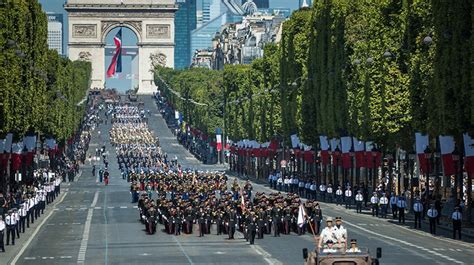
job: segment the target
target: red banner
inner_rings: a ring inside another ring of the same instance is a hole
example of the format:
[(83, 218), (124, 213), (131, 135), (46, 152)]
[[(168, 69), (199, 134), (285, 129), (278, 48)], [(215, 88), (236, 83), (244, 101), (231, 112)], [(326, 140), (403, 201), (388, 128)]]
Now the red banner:
[(327, 166), (325, 165), (329, 165), (330, 161), (329, 157), (330, 159), (329, 152), (326, 150), (321, 150), (321, 154), (320, 152), (321, 157), (321, 161), (322, 165)]

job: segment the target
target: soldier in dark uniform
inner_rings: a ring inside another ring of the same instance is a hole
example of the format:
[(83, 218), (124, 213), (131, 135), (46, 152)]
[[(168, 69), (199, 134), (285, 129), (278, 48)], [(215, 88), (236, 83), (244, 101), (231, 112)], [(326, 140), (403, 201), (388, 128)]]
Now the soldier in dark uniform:
[(222, 211), (220, 210), (218, 210), (215, 217), (217, 229), (217, 235), (221, 235), (223, 230), (223, 221), (224, 215)]
[(272, 213), (273, 214), (272, 219), (273, 224), (274, 228), (274, 237), (280, 237), (280, 230), (282, 223), (281, 210), (280, 206), (277, 206), (273, 208)]
[(248, 237), (251, 245), (253, 245), (255, 240), (256, 231), (257, 227), (256, 222), (256, 218), (252, 216), (250, 216), (250, 220), (247, 228), (248, 232)]
[(231, 211), (228, 216), (227, 224), (228, 230), (229, 239), (234, 239), (235, 230), (236, 220), (236, 216), (235, 209), (231, 209)]
[(206, 216), (206, 214), (203, 209), (204, 208), (200, 208), (200, 212), (199, 210), (197, 218), (199, 219), (197, 220), (199, 227), (199, 237), (203, 237), (205, 232)]
[(258, 233), (258, 239), (263, 239), (264, 237), (264, 232), (266, 229), (266, 223), (264, 219), (263, 213), (261, 210), (259, 213), (258, 221), (257, 219)]

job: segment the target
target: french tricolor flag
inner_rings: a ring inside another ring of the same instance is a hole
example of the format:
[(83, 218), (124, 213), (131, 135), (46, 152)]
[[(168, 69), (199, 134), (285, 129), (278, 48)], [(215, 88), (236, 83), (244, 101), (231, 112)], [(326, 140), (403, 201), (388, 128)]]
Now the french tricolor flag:
[(456, 174), (455, 161), (454, 163), (453, 153), (455, 149), (455, 142), (453, 137), (451, 136), (439, 136), (440, 148), (442, 158), (444, 173), (445, 176), (450, 176)]
[(474, 179), (474, 139), (468, 134), (466, 133), (463, 135), (465, 156), (464, 163), (465, 170), (470, 177)]
[(117, 33), (114, 38), (114, 42), (116, 46), (116, 48), (115, 53), (109, 66), (107, 72), (107, 77), (112, 77), (116, 74), (114, 73), (118, 73), (122, 72), (122, 61), (121, 57), (122, 53), (122, 30), (120, 27), (120, 29)]

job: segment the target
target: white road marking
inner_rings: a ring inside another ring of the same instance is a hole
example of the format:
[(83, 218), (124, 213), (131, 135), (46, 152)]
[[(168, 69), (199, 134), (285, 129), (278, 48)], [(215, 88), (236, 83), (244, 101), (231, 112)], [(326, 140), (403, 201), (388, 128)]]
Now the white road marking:
[(80, 264), (84, 264), (85, 260), (85, 256), (86, 254), (89, 236), (91, 225), (91, 224), (93, 213), (94, 208), (97, 203), (98, 199), (98, 191), (96, 191), (91, 205), (89, 206), (91, 207), (88, 211), (88, 213), (85, 224), (79, 252), (78, 256), (77, 261)]
[(94, 207), (94, 209), (101, 209), (103, 207), (97, 206), (99, 207)]
[(120, 206), (121, 209), (126, 209), (128, 207), (126, 206)]
[[(28, 239), (18, 253), (13, 260), (12, 259), (11, 265), (15, 265), (18, 260), (20, 257), (24, 252), (39, 231), (45, 223), (51, 216), (55, 211), (50, 211), (50, 213), (46, 216), (45, 217), (35, 230), (31, 236)], [(63, 196), (55, 205), (57, 205), (61, 203), (64, 199), (68, 193), (69, 192), (65, 192)]]
[(76, 176), (74, 180), (74, 181), (78, 181), (80, 177), (81, 177), (83, 172), (82, 171), (81, 169), (78, 174)]
[(23, 259), (28, 260), (34, 260), (37, 258), (35, 257), (26, 257)]
[(177, 240), (176, 236), (172, 236), (174, 240), (178, 245), (182, 253), (184, 254), (188, 261), (190, 265), (194, 265), (193, 261), (191, 259), (189, 256), (185, 251), (183, 247), (179, 241)]
[(149, 256), (152, 254), (147, 253), (144, 253), (140, 254), (140, 256)]
[(274, 258), (272, 258), (272, 255), (266, 251), (261, 247), (257, 245), (250, 245), (252, 249), (260, 255), (263, 256), (264, 260), (270, 265), (280, 265), (284, 264), (282, 263), (278, 260)]
[(61, 259), (70, 259), (73, 257), (71, 256), (60, 256)]
[(109, 209), (114, 209), (116, 207), (110, 206), (106, 207)]
[[(272, 265), (283, 265), (283, 263), (279, 261), (279, 260), (272, 257), (272, 255), (259, 246), (257, 245), (250, 245), (250, 246), (258, 255), (262, 256), (267, 263), (267, 264)], [(237, 231), (236, 230), (236, 235), (239, 237), (243, 237), (243, 235), (241, 232)]]
[(465, 264), (464, 263), (460, 261), (445, 255), (439, 253), (421, 246), (417, 245), (395, 238), (381, 234), (375, 232), (357, 225), (346, 220), (344, 221), (347, 225), (352, 226), (358, 228), (358, 229), (370, 234), (377, 236), (380, 238), (382, 238), (394, 241), (410, 247), (412, 248), (416, 248), (423, 251), (427, 252), (432, 255), (435, 256), (442, 258), (449, 261), (453, 263), (461, 264)]
[(138, 206), (134, 205), (136, 206), (133, 206), (133, 208), (138, 209)]

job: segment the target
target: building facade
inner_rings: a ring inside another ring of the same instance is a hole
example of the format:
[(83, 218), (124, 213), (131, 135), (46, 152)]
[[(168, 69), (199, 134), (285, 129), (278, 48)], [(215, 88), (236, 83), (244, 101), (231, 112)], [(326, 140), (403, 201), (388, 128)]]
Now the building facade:
[(62, 14), (52, 13), (47, 13), (48, 23), (48, 38), (47, 40), (49, 48), (55, 50), (59, 53), (57, 54), (63, 55), (63, 42), (64, 38), (63, 33), (64, 32), (63, 27), (63, 16)]
[(196, 0), (177, 0), (178, 10), (175, 16), (175, 69), (183, 69), (188, 67), (191, 63), (191, 32), (196, 29), (197, 24), (197, 20), (196, 11), (197, 4)]

